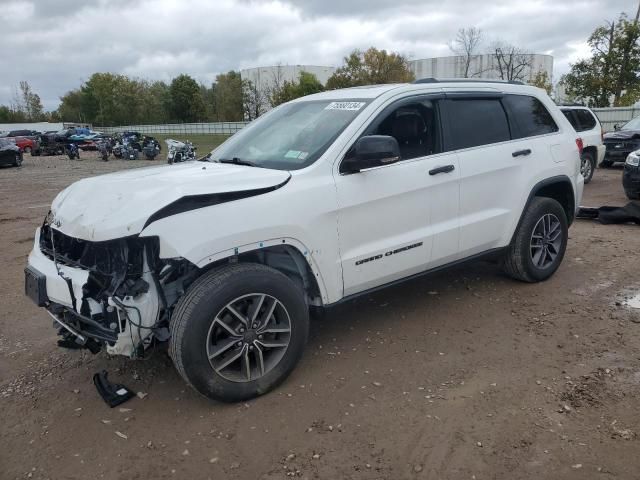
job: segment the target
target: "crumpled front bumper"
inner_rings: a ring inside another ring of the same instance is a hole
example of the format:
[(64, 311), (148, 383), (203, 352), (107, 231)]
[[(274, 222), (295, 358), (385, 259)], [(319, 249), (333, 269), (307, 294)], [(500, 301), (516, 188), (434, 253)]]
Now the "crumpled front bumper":
[[(148, 292), (133, 298), (114, 299), (110, 296), (107, 308), (92, 299), (84, 299), (91, 311), (91, 315), (97, 314), (108, 315), (108, 320), (100, 322), (89, 316), (80, 314), (84, 295), (84, 288), (89, 278), (90, 272), (84, 269), (55, 263), (40, 250), (40, 240), (41, 228), (36, 231), (34, 246), (28, 258), (27, 269), (44, 277), (43, 283), (46, 292), (45, 307), (54, 320), (57, 328), (62, 327), (68, 332), (76, 337), (78, 343), (84, 345), (88, 339), (105, 345), (108, 353), (134, 357), (140, 346), (147, 347), (153, 331), (150, 327), (155, 324), (158, 314), (159, 304), (157, 292), (152, 282)], [(134, 316), (134, 324), (129, 320)]]
[[(36, 232), (34, 246), (28, 258), (28, 266), (35, 269), (46, 277), (46, 291), (48, 299), (52, 302), (76, 310), (80, 309), (79, 299), (83, 297), (82, 287), (88, 282), (89, 271), (78, 268), (62, 265), (56, 267), (55, 263), (41, 252), (40, 247), (40, 227)], [(66, 278), (70, 279), (77, 304), (74, 306), (68, 284), (59, 272)]]

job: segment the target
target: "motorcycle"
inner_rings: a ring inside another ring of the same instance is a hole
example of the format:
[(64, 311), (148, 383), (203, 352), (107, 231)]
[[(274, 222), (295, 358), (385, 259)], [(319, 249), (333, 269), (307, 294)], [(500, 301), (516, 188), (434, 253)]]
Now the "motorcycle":
[(115, 145), (113, 146), (112, 150), (112, 154), (113, 154), (115, 158), (122, 159), (124, 156), (124, 147), (121, 143), (117, 141)]
[(105, 140), (101, 140), (103, 141), (97, 142), (97, 149), (100, 156), (103, 161), (108, 161), (109, 153), (109, 146), (107, 141)]
[(167, 160), (169, 164), (184, 162), (196, 159), (196, 148), (190, 141), (182, 142), (168, 138), (165, 142), (168, 146), (168, 153)]
[(78, 147), (75, 143), (71, 143), (67, 145), (67, 155), (70, 160), (76, 159), (74, 158), (80, 159), (80, 155)]
[(147, 160), (154, 160), (156, 156), (160, 153), (161, 149), (159, 142), (156, 140), (151, 138), (147, 139), (143, 142), (143, 154)]
[(131, 144), (124, 146), (125, 150), (124, 154), (126, 159), (131, 160), (138, 160), (139, 154), (137, 149)]

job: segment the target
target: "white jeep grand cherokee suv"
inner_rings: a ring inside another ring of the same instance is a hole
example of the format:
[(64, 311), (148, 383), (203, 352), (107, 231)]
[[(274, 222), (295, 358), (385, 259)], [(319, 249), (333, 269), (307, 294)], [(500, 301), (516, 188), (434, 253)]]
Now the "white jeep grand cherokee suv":
[(592, 110), (587, 107), (576, 105), (561, 105), (560, 109), (579, 135), (583, 143), (583, 148), (581, 156), (581, 172), (584, 178), (584, 183), (588, 184), (592, 179), (596, 166), (601, 164), (605, 156), (606, 148), (603, 142), (604, 136), (604, 131), (598, 118)]
[(26, 270), (26, 293), (50, 314), (67, 344), (72, 341), (95, 352), (104, 346), (108, 353), (139, 357), (153, 341), (170, 341), (170, 355), (182, 377), (202, 395), (226, 401), (237, 401), (263, 394), (282, 382), (300, 359), (307, 339), (310, 307), (332, 305), (377, 288), (467, 260), (489, 255), (500, 256), (508, 275), (530, 283), (545, 280), (559, 268), (567, 245), (568, 231), (584, 188), (575, 133), (569, 122), (542, 90), (515, 83), (424, 80), (408, 84), (382, 85), (330, 91), (301, 98), (275, 108), (226, 141), (204, 159), (179, 165), (136, 169), (77, 181), (58, 195), (36, 237)]

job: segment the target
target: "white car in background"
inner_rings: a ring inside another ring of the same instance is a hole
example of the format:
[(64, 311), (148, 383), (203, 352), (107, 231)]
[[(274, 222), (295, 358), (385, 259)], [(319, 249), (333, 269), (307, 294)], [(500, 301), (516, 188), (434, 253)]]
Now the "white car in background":
[(326, 307), (391, 284), (480, 257), (498, 258), (510, 276), (526, 282), (546, 281), (560, 266), (583, 189), (578, 134), (543, 90), (515, 82), (422, 80), (409, 84), (378, 85), (329, 91), (296, 99), (261, 116), (201, 160), (170, 166), (133, 169), (78, 181), (57, 195), (42, 226), (38, 229), (26, 271), (26, 293), (53, 318), (65, 339), (95, 351), (105, 347), (108, 353), (138, 357), (155, 341), (169, 341), (171, 357), (183, 379), (206, 397), (238, 402), (268, 392), (286, 378), (302, 355), (308, 335), (310, 307)]
[(602, 162), (605, 156), (606, 148), (603, 143), (604, 135), (604, 130), (601, 125), (598, 118), (592, 110), (587, 107), (580, 105), (569, 105), (565, 106), (561, 106), (560, 109), (582, 139), (583, 143), (583, 152), (581, 158), (581, 171), (583, 175), (585, 184), (588, 184), (592, 179), (596, 166)]

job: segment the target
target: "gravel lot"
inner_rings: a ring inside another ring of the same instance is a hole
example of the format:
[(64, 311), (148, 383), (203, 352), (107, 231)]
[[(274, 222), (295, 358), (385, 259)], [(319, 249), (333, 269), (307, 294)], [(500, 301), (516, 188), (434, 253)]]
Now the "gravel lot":
[[(58, 349), (49, 317), (23, 296), (23, 271), (35, 228), (40, 224), (55, 193), (79, 178), (159, 162), (100, 161), (88, 153), (80, 163), (61, 157), (26, 157), (22, 168), (0, 168), (0, 256), (2, 268), (0, 278), (0, 478), (104, 479), (257, 479), (302, 478), (313, 479), (587, 479), (596, 478), (637, 479), (639, 474), (640, 312), (623, 305), (624, 297), (638, 292), (640, 265), (640, 226), (605, 226), (581, 220), (574, 224), (564, 264), (550, 281), (534, 285), (518, 283), (503, 276), (494, 264), (476, 263), (388, 289), (333, 309), (314, 324), (306, 355), (291, 377), (273, 393), (245, 404), (225, 405), (208, 401), (183, 385), (164, 350), (154, 350), (146, 360), (136, 361)], [(598, 170), (585, 192), (584, 205), (626, 204), (618, 169)], [(113, 379), (147, 395), (110, 410), (97, 395), (90, 378), (100, 369), (107, 369)]]

